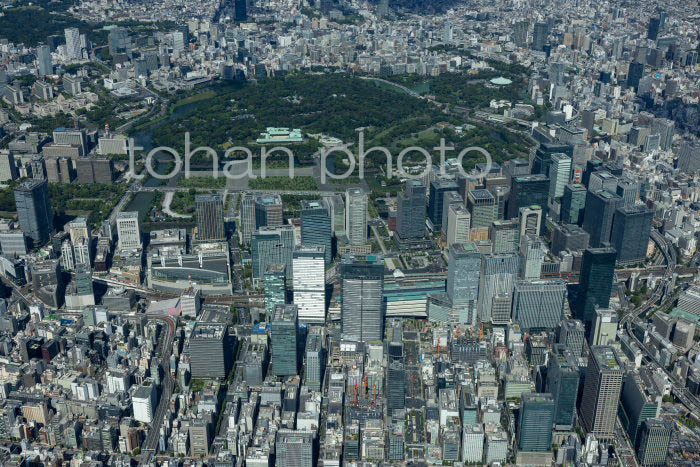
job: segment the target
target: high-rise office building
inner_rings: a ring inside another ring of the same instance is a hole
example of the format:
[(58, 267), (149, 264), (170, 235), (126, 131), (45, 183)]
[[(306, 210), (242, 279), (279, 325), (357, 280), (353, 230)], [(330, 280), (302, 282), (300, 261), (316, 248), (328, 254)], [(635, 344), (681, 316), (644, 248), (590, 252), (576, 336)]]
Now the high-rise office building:
[(252, 194), (247, 193), (242, 196), (240, 218), (240, 228), (243, 244), (250, 244), (252, 236), (256, 229), (255, 198)]
[(155, 385), (151, 382), (147, 381), (135, 390), (132, 396), (132, 410), (134, 415), (134, 419), (143, 423), (151, 423), (157, 406), (157, 393)]
[(493, 253), (513, 253), (519, 251), (519, 243), (520, 239), (519, 234), (519, 222), (514, 219), (510, 220), (498, 220), (493, 222), (490, 229), (489, 234), (492, 244), (492, 249)]
[(545, 254), (545, 244), (539, 237), (532, 235), (524, 235), (520, 241), (520, 265), (519, 278), (525, 280), (536, 280), (540, 278)]
[(610, 242), (613, 220), (617, 208), (622, 205), (622, 198), (615, 194), (604, 190), (599, 190), (595, 192), (588, 192), (586, 200), (585, 213), (582, 228), (588, 232), (590, 236), (589, 242), (592, 248), (599, 248)]
[(450, 205), (448, 209), (448, 216), (446, 242), (448, 248), (455, 243), (465, 243), (469, 241), (471, 217), (467, 209), (460, 205)]
[(648, 419), (643, 423), (641, 432), (636, 447), (637, 458), (641, 466), (648, 467), (662, 467), (667, 465), (666, 460), (673, 430), (672, 426), (668, 422), (661, 419)]
[(69, 60), (82, 59), (82, 51), (80, 33), (77, 28), (66, 28), (64, 31), (66, 45), (65, 43), (66, 56)]
[(263, 227), (275, 227), (283, 225), (284, 221), (283, 214), (283, 206), (281, 198), (279, 195), (265, 195), (255, 197), (255, 223), (256, 229)]
[(581, 414), (582, 424), (586, 432), (594, 434), (599, 440), (612, 440), (615, 435), (615, 427), (624, 371), (623, 366), (613, 348), (608, 346), (593, 346), (590, 350), (580, 410)]
[(628, 372), (625, 378), (620, 398), (619, 415), (620, 421), (628, 436), (631, 442), (632, 446), (636, 446), (639, 440), (644, 422), (659, 416), (662, 403), (662, 394), (656, 389), (656, 385), (651, 378), (651, 373), (645, 369), (639, 372)]
[(626, 265), (638, 263), (642, 263), (646, 257), (654, 213), (643, 204), (638, 204), (631, 206), (623, 206), (618, 208), (614, 216), (611, 232), (611, 244), (617, 251), (617, 265)]
[(281, 429), (277, 432), (276, 449), (276, 456), (275, 467), (314, 467), (314, 458), (313, 454), (314, 450), (313, 444), (314, 440), (314, 433), (310, 431), (298, 430)]
[(124, 249), (141, 248), (141, 236), (139, 226), (138, 211), (127, 211), (119, 213), (116, 220), (118, 240), (118, 249)]
[(535, 205), (520, 208), (518, 217), (519, 221), (519, 239), (527, 235), (538, 236), (541, 231), (541, 227), (543, 220), (541, 206)]
[(595, 314), (591, 329), (589, 342), (591, 346), (598, 345), (612, 345), (616, 340), (618, 325), (618, 313), (614, 310), (595, 307)]
[(298, 320), (303, 323), (325, 323), (325, 305), (326, 301), (325, 288), (325, 255), (323, 246), (307, 246), (303, 245), (294, 249), (293, 256), (293, 280), (294, 304), (298, 306)]
[(398, 362), (391, 362), (387, 368), (386, 375), (387, 409), (391, 412), (398, 410), (405, 409), (405, 389), (406, 385), (405, 376), (405, 370), (402, 363)]
[(678, 153), (678, 161), (677, 165), (679, 170), (684, 173), (692, 174), (700, 170), (700, 145), (688, 143), (685, 143), (680, 149)]
[(284, 225), (276, 227), (264, 227), (257, 230), (253, 235), (251, 240), (252, 274), (254, 279), (261, 279), (268, 264), (281, 264), (285, 265), (285, 269), (287, 281), (291, 282), (293, 273), (292, 264), (293, 252), (295, 245), (294, 227), (291, 225)]
[(526, 20), (516, 22), (513, 26), (513, 41), (517, 46), (522, 48), (527, 46), (528, 40), (528, 36), (529, 22)]
[(566, 283), (560, 279), (546, 280), (516, 281), (514, 286), (513, 305), (513, 320), (520, 325), (521, 329), (529, 331), (552, 330), (558, 325), (563, 316), (567, 294)]
[(351, 188), (346, 191), (346, 216), (345, 229), (350, 245), (363, 245), (367, 243), (368, 201), (368, 197), (366, 192), (359, 188)]
[(447, 284), (447, 294), (452, 302), (452, 308), (456, 312), (458, 324), (467, 324), (476, 325), (477, 317), (477, 306), (479, 295), (479, 289), (481, 266), (481, 255), (475, 243), (453, 244), (449, 251), (448, 273)]
[(636, 90), (638, 89), (639, 83), (644, 73), (645, 65), (642, 63), (636, 61), (631, 63), (630, 63), (628, 72), (627, 77), (627, 86)]
[(397, 234), (401, 240), (422, 239), (425, 235), (426, 203), (426, 190), (425, 186), (420, 180), (414, 179), (410, 179), (406, 181), (403, 193), (398, 196), (397, 205)]
[(565, 250), (574, 251), (582, 251), (588, 247), (590, 235), (587, 232), (577, 225), (573, 224), (556, 224), (552, 235), (551, 254), (556, 255)]
[(536, 174), (532, 175), (519, 176), (511, 178), (511, 189), (508, 202), (507, 217), (510, 219), (518, 217), (520, 208), (535, 205), (541, 206), (543, 219), (546, 219), (549, 193), (550, 179), (543, 174)]
[(23, 182), (16, 186), (14, 191), (16, 208), (21, 229), (28, 238), (31, 239), (33, 247), (41, 246), (47, 242), (53, 230), (53, 218), (49, 196), (47, 182), (43, 180), (32, 179)]
[(341, 307), (342, 335), (344, 339), (353, 341), (366, 342), (383, 339), (384, 315), (383, 290), (384, 278), (384, 265), (382, 256), (366, 255), (344, 255), (340, 266), (341, 288)]
[(428, 206), (428, 216), (433, 226), (434, 231), (441, 231), (442, 229), (443, 207), (445, 194), (448, 192), (458, 192), (458, 185), (452, 180), (440, 178), (437, 178), (430, 183), (430, 190)]
[(654, 41), (657, 39), (659, 33), (660, 27), (660, 23), (661, 23), (660, 19), (656, 17), (653, 17), (649, 19), (647, 34), (647, 39)]
[(583, 221), (583, 217), (586, 203), (587, 191), (586, 187), (581, 184), (573, 183), (575, 184), (569, 184), (564, 187), (560, 210), (562, 223), (567, 224), (572, 224), (581, 225)]
[(323, 200), (313, 201), (301, 200), (301, 245), (311, 247), (323, 247), (325, 261), (326, 265), (330, 264), (332, 251), (332, 233), (330, 211), (327, 201)]
[(572, 165), (572, 159), (565, 154), (557, 153), (552, 155), (551, 160), (549, 173), (550, 179), (550, 183), (549, 198), (554, 199), (562, 197), (564, 193), (564, 188), (570, 181)]
[(195, 206), (197, 222), (197, 239), (201, 241), (218, 240), (226, 240), (224, 225), (223, 208), (223, 200), (221, 195), (217, 194), (197, 194), (195, 197)]
[(547, 382), (547, 391), (552, 394), (555, 403), (554, 426), (558, 429), (571, 429), (574, 425), (576, 413), (576, 405), (579, 386), (580, 373), (576, 358), (563, 344), (556, 344), (548, 359)]
[(37, 60), (38, 70), (39, 76), (53, 75), (53, 66), (52, 61), (51, 50), (48, 45), (38, 45), (37, 48)]
[(552, 429), (554, 420), (555, 406), (551, 393), (523, 393), (522, 397), (518, 423), (517, 441), (519, 450), (529, 452), (547, 451), (551, 449)]
[(615, 262), (617, 254), (614, 248), (587, 248), (583, 254), (579, 283), (576, 299), (576, 317), (585, 323), (589, 331), (595, 317), (595, 307), (608, 308), (613, 285)]
[(325, 369), (325, 352), (323, 348), (323, 342), (321, 334), (312, 331), (309, 335), (306, 342), (304, 368), (304, 384), (312, 390), (316, 391), (320, 391), (323, 383), (323, 377)]
[(537, 22), (534, 26), (532, 49), (536, 51), (543, 51), (548, 39), (549, 30), (549, 26), (547, 22)]
[(14, 154), (9, 150), (0, 150), (0, 182), (5, 182), (17, 179), (19, 175), (17, 167), (15, 161)]
[(329, 197), (325, 197), (330, 209), (331, 219), (331, 227), (333, 234), (337, 237), (339, 237), (346, 234), (345, 227), (345, 204), (343, 196), (340, 194), (335, 194)]
[(567, 351), (574, 355), (576, 357), (580, 357), (583, 352), (585, 337), (585, 328), (583, 324), (580, 320), (572, 319), (566, 319), (560, 322), (557, 338), (557, 343), (565, 346)]
[(461, 197), (458, 191), (448, 191), (444, 193), (443, 198), (442, 216), (441, 223), (441, 230), (444, 232), (447, 228), (448, 224), (448, 220), (449, 208), (454, 205), (456, 207), (460, 206), (464, 207), (465, 205), (464, 199)]
[(489, 228), (494, 221), (497, 220), (497, 213), (498, 207), (495, 199), (491, 192), (485, 189), (478, 189), (474, 190), (470, 190), (467, 194), (466, 204), (471, 216), (471, 228), (479, 229), (480, 228)]
[(193, 378), (226, 378), (231, 367), (233, 350), (231, 339), (228, 334), (228, 328), (226, 324), (197, 322), (193, 330), (189, 340), (188, 354), (190, 358), (190, 370)]
[(514, 281), (514, 275), (510, 274), (502, 274), (500, 273), (489, 275), (482, 274), (480, 282), (479, 305), (479, 318), (481, 322), (490, 322), (494, 324), (508, 324), (511, 320), (512, 305)]
[(674, 134), (675, 130), (675, 121), (663, 118), (655, 118), (652, 123), (652, 134), (660, 134), (660, 149), (664, 151), (671, 149)]
[(268, 264), (263, 274), (263, 282), (265, 302), (265, 309), (267, 316), (272, 316), (276, 305), (286, 304), (286, 277), (284, 264)]
[(296, 305), (276, 305), (271, 321), (271, 355), (272, 373), (277, 376), (288, 376), (298, 374), (298, 350), (297, 346), (298, 332), (298, 313)]

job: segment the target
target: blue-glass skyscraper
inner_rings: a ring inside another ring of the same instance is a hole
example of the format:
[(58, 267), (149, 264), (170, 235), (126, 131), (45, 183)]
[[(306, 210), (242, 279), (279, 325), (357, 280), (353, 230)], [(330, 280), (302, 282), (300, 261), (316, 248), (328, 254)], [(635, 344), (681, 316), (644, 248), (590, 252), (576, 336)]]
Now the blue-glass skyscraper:
[(555, 407), (554, 401), (550, 393), (523, 393), (518, 423), (517, 441), (519, 450), (524, 451), (547, 451), (551, 448), (552, 428), (554, 419)]
[(444, 199), (446, 193), (451, 192), (458, 192), (458, 185), (452, 180), (437, 178), (430, 183), (430, 195), (428, 205), (428, 216), (432, 224), (435, 231), (440, 231), (441, 229), (443, 217)]
[(591, 324), (595, 316), (595, 306), (602, 308), (608, 308), (613, 284), (615, 264), (617, 254), (615, 248), (588, 248), (584, 251), (575, 308), (577, 318), (585, 323), (587, 332), (591, 332)]
[(315, 201), (301, 200), (301, 242), (302, 246), (325, 246), (324, 260), (327, 265), (331, 262), (331, 250), (332, 236), (330, 210), (326, 200), (313, 200)]
[(476, 325), (481, 265), (481, 254), (476, 244), (472, 242), (464, 244), (454, 244), (450, 247), (447, 284), (447, 294), (452, 303), (452, 307), (460, 324)]

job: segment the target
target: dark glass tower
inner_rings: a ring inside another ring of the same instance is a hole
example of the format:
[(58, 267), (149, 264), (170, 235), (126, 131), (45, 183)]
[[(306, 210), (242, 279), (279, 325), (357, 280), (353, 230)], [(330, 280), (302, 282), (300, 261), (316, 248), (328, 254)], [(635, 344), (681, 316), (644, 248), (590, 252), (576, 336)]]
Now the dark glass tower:
[(397, 232), (400, 238), (404, 240), (413, 239), (422, 239), (425, 235), (426, 201), (426, 190), (425, 186), (420, 180), (414, 179), (406, 180), (404, 191), (398, 198), (397, 217)]
[(595, 316), (595, 306), (602, 308), (608, 308), (613, 284), (615, 263), (617, 255), (615, 248), (588, 248), (584, 251), (576, 303), (576, 317), (585, 323), (588, 331)]
[(297, 309), (296, 305), (277, 305), (274, 310), (274, 314), (271, 321), (271, 351), (272, 371), (275, 376), (286, 376), (298, 374), (297, 337)]
[(555, 405), (551, 394), (545, 393), (523, 393), (521, 406), (519, 415), (517, 439), (519, 451), (547, 451), (551, 448), (552, 428), (554, 419)]
[(324, 260), (327, 265), (331, 262), (331, 255), (332, 251), (331, 246), (332, 238), (330, 210), (327, 201), (323, 200), (313, 201), (301, 200), (301, 244), (304, 246), (325, 246)]
[(16, 207), (21, 230), (31, 239), (33, 248), (46, 244), (53, 230), (53, 219), (48, 190), (48, 183), (44, 180), (32, 179), (21, 183), (14, 189)]
[(618, 251), (617, 263), (622, 265), (643, 262), (646, 257), (647, 250), (654, 212), (642, 204), (631, 206), (625, 206), (618, 208), (615, 214), (613, 222), (611, 238), (611, 244)]
[(623, 203), (622, 197), (604, 190), (599, 190), (595, 192), (587, 192), (584, 218), (582, 228), (590, 234), (589, 245), (594, 248), (599, 248), (605, 246), (610, 240), (610, 236), (615, 212)]
[(435, 231), (440, 231), (442, 226), (443, 212), (445, 194), (448, 192), (458, 192), (458, 185), (453, 181), (439, 178), (434, 180), (430, 184), (430, 195), (428, 205), (428, 215), (433, 225)]
[(576, 410), (576, 404), (579, 385), (579, 369), (573, 354), (569, 352), (564, 344), (557, 344), (554, 348), (548, 362), (547, 381), (547, 391), (552, 394), (555, 404), (554, 426), (563, 429), (570, 429), (573, 427)]
[(518, 217), (520, 208), (535, 205), (541, 206), (543, 211), (543, 220), (542, 225), (545, 225), (544, 219), (546, 218), (550, 183), (550, 179), (543, 174), (536, 174), (532, 175), (518, 176), (512, 178), (510, 196), (508, 201), (507, 218), (510, 219)]

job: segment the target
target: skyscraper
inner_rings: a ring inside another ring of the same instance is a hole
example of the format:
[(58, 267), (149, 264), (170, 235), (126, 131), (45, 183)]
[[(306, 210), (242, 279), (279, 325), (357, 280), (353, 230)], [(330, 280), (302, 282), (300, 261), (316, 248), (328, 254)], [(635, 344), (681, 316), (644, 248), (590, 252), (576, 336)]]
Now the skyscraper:
[(346, 232), (350, 245), (363, 245), (367, 243), (368, 199), (366, 192), (359, 188), (351, 188), (346, 191), (346, 219), (345, 226)]
[(589, 342), (591, 346), (598, 345), (612, 345), (616, 341), (618, 326), (618, 313), (614, 310), (595, 307), (595, 315), (592, 323)]
[(116, 220), (118, 240), (118, 249), (124, 249), (141, 248), (141, 239), (137, 211), (129, 211), (119, 213)]
[(654, 213), (643, 204), (639, 204), (631, 206), (623, 206), (618, 208), (614, 216), (611, 235), (611, 244), (617, 251), (617, 264), (621, 265), (625, 265), (643, 262), (646, 257)]
[(554, 255), (558, 255), (561, 251), (567, 250), (572, 251), (582, 251), (588, 247), (590, 235), (587, 232), (577, 225), (573, 224), (554, 224), (554, 229), (552, 235), (551, 253)]
[(240, 227), (243, 244), (249, 244), (253, 234), (256, 229), (255, 201), (255, 197), (251, 194), (245, 193), (242, 197), (241, 203), (240, 222)]
[(234, 0), (234, 17), (235, 21), (246, 21), (248, 17), (247, 12), (247, 0)]
[(397, 205), (397, 234), (401, 240), (422, 239), (425, 235), (426, 203), (426, 190), (425, 186), (420, 180), (414, 179), (410, 179), (406, 181), (403, 193), (398, 196)]
[(465, 244), (455, 244), (450, 247), (449, 252), (447, 287), (447, 294), (450, 299), (459, 324), (467, 324), (476, 325), (477, 317), (477, 306), (479, 295), (479, 289), (481, 265), (481, 255), (475, 243), (467, 243)]
[(38, 70), (39, 76), (44, 76), (53, 74), (53, 67), (50, 47), (47, 45), (38, 45), (37, 48), (37, 60)]
[(228, 335), (228, 328), (226, 324), (197, 322), (190, 337), (188, 351), (190, 362), (191, 373), (193, 378), (226, 378), (230, 369), (232, 361), (233, 346)]
[(457, 184), (452, 180), (437, 178), (430, 183), (430, 195), (428, 205), (428, 216), (433, 225), (434, 231), (441, 231), (443, 227), (442, 224), (444, 204), (444, 198), (447, 192), (458, 192)]
[(382, 256), (344, 255), (340, 267), (342, 301), (341, 305), (342, 335), (344, 339), (355, 341), (366, 342), (383, 339), (384, 315), (383, 290), (384, 278), (384, 265)]
[(442, 215), (441, 224), (441, 228), (443, 232), (448, 229), (448, 222), (449, 208), (454, 205), (456, 207), (460, 206), (464, 207), (465, 205), (464, 199), (461, 197), (458, 191), (448, 191), (444, 194), (443, 199)]
[(645, 370), (640, 372), (628, 372), (625, 378), (623, 387), (620, 398), (619, 416), (621, 424), (627, 433), (633, 446), (637, 445), (642, 431), (643, 425), (645, 421), (659, 416), (662, 400), (662, 394), (657, 390), (655, 385), (651, 378), (651, 373)]
[(580, 320), (572, 319), (565, 319), (560, 323), (557, 338), (557, 343), (565, 346), (566, 350), (576, 357), (580, 357), (582, 355), (585, 338), (585, 328), (583, 324)]
[(82, 57), (82, 49), (81, 44), (80, 33), (77, 28), (67, 28), (64, 30), (65, 36), (66, 57), (70, 60), (81, 59)]
[(583, 216), (586, 202), (587, 191), (585, 186), (581, 184), (569, 184), (564, 187), (561, 205), (561, 221), (565, 224), (576, 224), (580, 226), (583, 220)]
[(255, 197), (255, 223), (256, 229), (263, 227), (274, 227), (283, 225), (283, 207), (281, 197), (278, 195), (265, 195)]
[(286, 277), (284, 264), (268, 264), (265, 269), (263, 276), (263, 282), (265, 302), (265, 309), (267, 316), (272, 316), (277, 305), (286, 304)]
[(281, 264), (285, 265), (285, 269), (287, 281), (291, 282), (293, 273), (292, 264), (293, 250), (295, 246), (294, 227), (290, 225), (284, 225), (276, 227), (264, 227), (259, 229), (253, 234), (251, 242), (251, 253), (253, 266), (252, 273), (254, 279), (261, 279), (268, 264)]
[(296, 305), (276, 305), (271, 322), (271, 355), (272, 373), (277, 376), (288, 376), (298, 374), (297, 321), (298, 313)]
[(293, 257), (293, 278), (294, 304), (298, 306), (298, 318), (301, 323), (325, 323), (325, 275), (324, 246), (301, 246), (294, 249)]
[(326, 265), (330, 264), (331, 260), (332, 238), (331, 220), (329, 207), (326, 200), (311, 201), (305, 200), (301, 200), (301, 245), (311, 247), (323, 247), (324, 251), (324, 256)]
[(519, 248), (519, 221), (512, 219), (514, 220), (497, 220), (492, 223), (489, 234), (492, 244), (493, 253), (510, 253), (517, 252)]
[(572, 159), (565, 154), (557, 153), (552, 155), (549, 174), (550, 174), (550, 183), (549, 198), (554, 199), (562, 197), (564, 192), (564, 188), (570, 181), (572, 165)]
[(655, 17), (651, 17), (649, 21), (647, 33), (647, 39), (654, 41), (657, 39), (659, 33), (660, 27), (660, 19)]
[(275, 467), (313, 467), (314, 463), (313, 450), (313, 443), (314, 433), (310, 431), (301, 431), (285, 429), (280, 429), (277, 433)]
[(588, 191), (587, 195), (585, 209), (585, 214), (582, 227), (590, 234), (589, 244), (594, 248), (600, 248), (610, 241), (610, 236), (612, 228), (613, 220), (617, 208), (622, 205), (622, 199), (617, 195), (605, 190), (600, 190), (593, 192)]
[(304, 384), (313, 390), (320, 391), (323, 383), (323, 378), (325, 367), (325, 352), (323, 348), (323, 343), (322, 336), (316, 332), (310, 332), (306, 342), (304, 372)]
[(563, 316), (567, 294), (566, 283), (560, 279), (553, 279), (549, 280), (516, 281), (514, 286), (513, 305), (513, 320), (520, 325), (523, 330), (531, 331), (552, 330), (559, 324)]
[(537, 22), (534, 26), (533, 40), (532, 45), (532, 49), (536, 51), (543, 51), (545, 44), (547, 43), (549, 31), (549, 27), (548, 23), (544, 22)]
[(223, 200), (220, 194), (197, 194), (195, 197), (195, 206), (197, 221), (197, 239), (201, 241), (218, 240), (225, 240), (226, 238), (224, 227), (223, 210)]
[(447, 248), (456, 243), (465, 243), (469, 241), (471, 217), (468, 211), (462, 205), (450, 205), (448, 209), (448, 220), (446, 228), (447, 232), (446, 238)]
[(576, 317), (585, 323), (589, 332), (595, 315), (595, 307), (608, 308), (613, 284), (615, 263), (617, 254), (614, 248), (588, 248), (584, 251), (576, 300)]
[(561, 344), (556, 344), (548, 360), (547, 383), (547, 391), (552, 394), (555, 403), (554, 426), (558, 429), (571, 429), (574, 425), (574, 421), (576, 413), (576, 405), (579, 386), (579, 369), (574, 355), (566, 349), (565, 345)]
[(641, 63), (635, 61), (635, 62), (630, 63), (628, 72), (627, 77), (627, 86), (633, 88), (637, 90), (640, 81), (644, 73), (645, 65)]
[(535, 205), (520, 208), (519, 213), (519, 239), (527, 235), (538, 236), (541, 231), (541, 227), (543, 220), (541, 206)]
[(533, 205), (538, 205), (542, 207), (543, 214), (543, 219), (546, 219), (548, 202), (550, 181), (548, 177), (543, 174), (535, 174), (533, 175), (518, 176), (511, 179), (511, 189), (508, 202), (507, 217), (509, 220), (518, 216), (520, 208)]
[(27, 237), (31, 239), (34, 248), (40, 246), (47, 242), (53, 230), (53, 218), (49, 196), (47, 182), (43, 180), (32, 179), (23, 182), (15, 187), (14, 193), (16, 206), (20, 227)]
[(554, 419), (555, 407), (554, 401), (550, 393), (523, 393), (519, 414), (517, 438), (519, 450), (528, 452), (547, 451), (551, 449), (552, 429)]
[(618, 404), (622, 385), (623, 367), (614, 349), (607, 346), (593, 346), (590, 351), (584, 386), (580, 412), (583, 426), (587, 433), (592, 433), (600, 440), (609, 440), (614, 438)]
[(667, 465), (666, 460), (673, 429), (667, 421), (656, 419), (648, 419), (643, 423), (641, 432), (636, 447), (637, 458), (641, 466), (646, 466), (661, 467)]
[(522, 48), (527, 46), (528, 36), (529, 22), (525, 20), (516, 22), (513, 27), (513, 40), (516, 45)]
[(387, 398), (387, 408), (390, 413), (396, 410), (400, 410), (405, 408), (405, 389), (406, 385), (405, 376), (405, 370), (402, 363), (398, 362), (391, 362), (387, 368), (386, 372)]
[(700, 145), (688, 143), (684, 143), (678, 153), (678, 169), (685, 173), (691, 174), (700, 170)]
[(466, 204), (471, 216), (471, 228), (479, 229), (480, 228), (488, 228), (497, 218), (498, 207), (495, 199), (491, 192), (485, 189), (478, 189), (474, 190), (470, 190), (467, 194)]
[(536, 280), (540, 278), (545, 251), (545, 244), (539, 237), (532, 235), (524, 235), (520, 241), (520, 265), (519, 278), (525, 280)]

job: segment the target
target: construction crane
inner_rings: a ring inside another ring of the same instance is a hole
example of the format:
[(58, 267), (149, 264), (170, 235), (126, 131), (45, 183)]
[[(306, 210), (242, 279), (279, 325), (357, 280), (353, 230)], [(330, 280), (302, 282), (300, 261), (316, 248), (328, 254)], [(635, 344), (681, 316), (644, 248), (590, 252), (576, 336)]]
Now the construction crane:
[(354, 386), (354, 390), (355, 406), (357, 406), (359, 405), (358, 398), (358, 386), (357, 381)]
[(480, 334), (479, 336), (480, 342), (483, 338), (483, 322), (481, 322), (480, 325)]
[(366, 373), (364, 376), (364, 380), (365, 396), (368, 394), (368, 379)]
[(441, 341), (440, 337), (438, 337), (437, 346), (437, 355), (438, 359), (440, 358), (441, 348)]
[(374, 396), (374, 400), (373, 402), (375, 408), (377, 404), (377, 388), (376, 381), (373, 386)]

